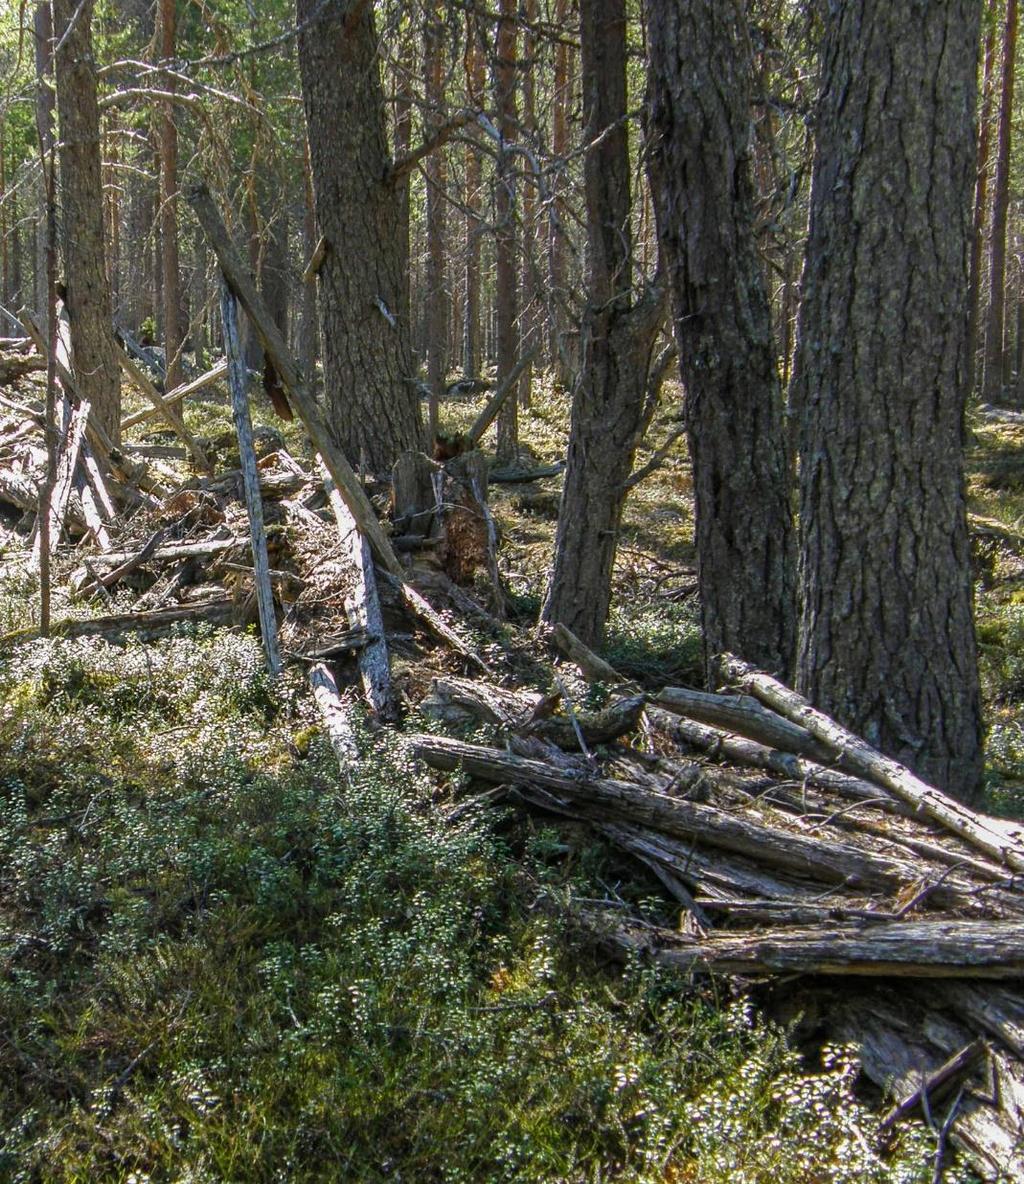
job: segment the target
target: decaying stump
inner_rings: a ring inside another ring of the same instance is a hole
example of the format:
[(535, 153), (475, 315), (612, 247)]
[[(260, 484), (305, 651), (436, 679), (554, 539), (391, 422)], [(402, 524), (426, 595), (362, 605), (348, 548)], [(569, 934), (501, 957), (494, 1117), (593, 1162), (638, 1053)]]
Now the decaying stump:
[(430, 549), (437, 564), (456, 585), (472, 585), (480, 571), (486, 574), (492, 609), (499, 617), (505, 613), (505, 597), (497, 564), (497, 529), (487, 501), (487, 461), (481, 452), (472, 451), (439, 463), (421, 453), (407, 452), (394, 465), (392, 494), (395, 536), (408, 540), (419, 540), (419, 549)]

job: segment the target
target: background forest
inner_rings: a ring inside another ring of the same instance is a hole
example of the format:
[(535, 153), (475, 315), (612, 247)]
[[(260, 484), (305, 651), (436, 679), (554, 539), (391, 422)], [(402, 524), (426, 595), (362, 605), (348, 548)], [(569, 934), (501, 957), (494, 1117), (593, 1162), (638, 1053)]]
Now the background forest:
[[(730, 653), (791, 684), (823, 711), (961, 802), (1017, 819), (1024, 785), (1024, 188), (1020, 185), (1017, 1), (819, 5), (799, 1), (367, 0), (0, 0), (0, 339), (0, 649), (0, 1180), (367, 1180), (920, 1181), (1012, 1178), (1024, 1155), (1005, 1123), (950, 1108), (881, 1122), (888, 1105), (977, 1029), (931, 1018), (902, 1077), (857, 1041), (874, 1004), (858, 996), (839, 1035), (817, 990), (774, 986), (751, 1002), (746, 978), (699, 979), (603, 931), (609, 916), (654, 935), (693, 925), (689, 851), (655, 857), (583, 814), (496, 787), (470, 798), (467, 771), (426, 754), (436, 733), (508, 747), (508, 704), (573, 726), (582, 752), (568, 772), (661, 787), (658, 747), (588, 751), (589, 721), (633, 703), (630, 729), (665, 684), (713, 689), (737, 675)], [(344, 667), (346, 626), (333, 511), (355, 566), (379, 564), (395, 686), (347, 716), (341, 741), (315, 711), (301, 662), (324, 653)], [(253, 562), (220, 544), (252, 512), (221, 359), (235, 348), (249, 392), (263, 482), (270, 567), (287, 664), (276, 678), (255, 635), (217, 625), (255, 611)], [(375, 515), (459, 628), (447, 658), (397, 617)], [(236, 347), (215, 224), (219, 215), (243, 258), (283, 352), (243, 310)], [(84, 411), (82, 475), (60, 502), (58, 437), (22, 444), (38, 422), (56, 423), (60, 384)], [(415, 532), (425, 486), (429, 504), (465, 497), (487, 529), (467, 542)], [(502, 684), (482, 713), (443, 699), (461, 654)], [(124, 641), (88, 624), (175, 604), (190, 623)], [(900, 919), (970, 861), (949, 856), (937, 881), (901, 882), (886, 915)], [(1024, 1002), (993, 994), (987, 1023), (1020, 1058)], [(1016, 919), (1019, 864), (996, 875), (991, 920)], [(90, 446), (118, 512), (91, 506)], [(1005, 1097), (1024, 1098), (1024, 1072), (1015, 1058), (1001, 1080)], [(964, 917), (988, 890), (948, 882)], [(900, 980), (869, 997), (896, 1014)], [(329, 495), (306, 495), (326, 456)], [(481, 551), (462, 589), (460, 546)], [(557, 761), (537, 738), (518, 755)]]

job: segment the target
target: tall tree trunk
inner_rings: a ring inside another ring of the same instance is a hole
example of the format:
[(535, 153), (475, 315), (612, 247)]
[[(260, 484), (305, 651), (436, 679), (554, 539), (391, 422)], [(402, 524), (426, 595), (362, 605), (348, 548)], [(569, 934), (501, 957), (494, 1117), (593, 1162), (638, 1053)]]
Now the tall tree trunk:
[[(313, 374), (318, 355), (317, 304), (317, 276), (310, 276), (303, 283), (299, 332), (299, 360), (303, 371), (308, 377)], [(304, 208), (303, 231), (303, 267), (307, 265), (312, 258), (318, 241), (308, 143), (304, 150)]]
[[(445, 288), (446, 228), (446, 210), (445, 189), (447, 173), (443, 149), (436, 149), (425, 160), (427, 253), (425, 302), (427, 381), (429, 392), (429, 434), (432, 441), (438, 432), (438, 410), (445, 383), (447, 364), (448, 296)], [(435, 132), (441, 121), (445, 67), (445, 42), (442, 10), (436, 0), (432, 0), (425, 15), (424, 34), (424, 63), (428, 117), (427, 135)]]
[(971, 245), (968, 303), (968, 331), (966, 361), (967, 373), (965, 387), (968, 398), (974, 393), (976, 375), (981, 299), (981, 280), (985, 216), (987, 209), (988, 179), (995, 38), (995, 22), (993, 17), (986, 34), (983, 60), (982, 105), (978, 140), (975, 201)]
[(94, 0), (53, 0), (57, 105), (60, 127), (60, 197), (67, 306), (70, 320), (75, 372), (79, 394), (92, 405), (91, 416), (116, 443), (119, 439), (120, 403), (120, 373), (115, 351), (109, 286), (105, 266), (99, 118), (91, 27)]
[(649, 166), (664, 264), (668, 273), (681, 371), (686, 390), (684, 406), (694, 485), (698, 576), (708, 679), (716, 681), (715, 658), (724, 651), (742, 654), (759, 667), (789, 676), (795, 647), (795, 540), (790, 504), (791, 481), (767, 287), (755, 236), (751, 109), (752, 56), (742, 0), (647, 0), (650, 122)]
[[(483, 225), (480, 214), (482, 171), (480, 154), (474, 143), (469, 143), (465, 151), (465, 186), (464, 297), (462, 362), (464, 374), (468, 377), (479, 376), (481, 359), (480, 339), (481, 327), (480, 282), (481, 240)], [(484, 105), (485, 63), (476, 16), (468, 12), (466, 20), (466, 54), (465, 58), (466, 86), (470, 101), (475, 105)]]
[[(512, 156), (504, 147), (516, 138), (516, 108), (515, 85), (517, 41), (517, 0), (500, 0), (494, 69), (498, 126), (501, 137), (498, 160), (495, 204), (496, 224), (495, 243), (496, 261), (497, 369), (499, 383), (513, 369), (519, 353), (515, 180)], [(514, 461), (518, 451), (518, 401), (512, 398), (506, 400), (498, 416), (496, 454), (498, 462), (507, 464)]]
[(613, 568), (625, 489), (641, 427), (651, 348), (662, 318), (662, 302), (653, 290), (634, 303), (629, 152), (626, 123), (626, 34), (625, 0), (590, 0), (582, 6), (581, 45), (586, 153), (585, 168), (589, 302), (582, 329), (584, 358), (574, 394), (566, 470), (556, 535), (554, 565), (542, 616), (545, 621), (567, 625), (587, 646), (599, 645), (608, 616)]
[[(166, 389), (180, 385), (182, 374), (181, 360), (182, 336), (180, 321), (181, 294), (177, 210), (178, 191), (177, 176), (177, 133), (173, 100), (165, 100), (159, 123), (160, 192), (161, 208), (161, 258), (163, 306), (163, 329), (166, 364)], [(159, 0), (159, 36), (162, 58), (167, 61), (174, 59), (176, 32), (176, 0)], [(169, 75), (160, 84), (168, 90), (174, 91), (174, 78)]]
[(993, 197), (989, 267), (990, 295), (986, 324), (984, 390), (987, 401), (999, 400), (1004, 393), (1004, 339), (1007, 223), (1009, 200), (1010, 157), (1018, 11), (1017, 0), (1006, 0), (1000, 106)]
[[(572, 367), (566, 365), (567, 347), (565, 337), (568, 319), (567, 262), (567, 246), (564, 225), (566, 210), (564, 196), (569, 147), (569, 114), (571, 107), (573, 83), (573, 59), (571, 47), (563, 37), (555, 46), (552, 105), (552, 153), (557, 165), (551, 183), (553, 214), (549, 221), (548, 244), (549, 294), (548, 353), (549, 363), (563, 385), (570, 385)], [(569, 21), (572, 0), (555, 0), (555, 27), (564, 30)]]
[[(52, 163), (51, 156), (54, 150), (53, 122), (55, 105), (52, 52), (53, 46), (52, 10), (48, 0), (37, 0), (33, 15), (34, 52), (36, 77), (36, 122), (42, 157)], [(48, 305), (47, 222), (49, 212), (46, 179), (47, 168), (44, 164), (40, 187), (40, 206), (36, 224), (35, 284), (34, 298), (36, 311), (42, 316)]]
[(808, 245), (794, 382), (802, 411), (799, 544), (802, 600), (798, 649), (798, 687), (812, 702), (930, 781), (966, 798), (975, 790), (981, 766), (979, 694), (962, 462), (967, 288), (975, 149), (974, 124), (979, 6), (971, 0), (916, 0), (896, 6), (885, 0), (853, 0), (834, 10), (826, 28)]
[[(535, 180), (531, 177), (526, 179), (523, 190), (522, 212), (523, 242), (520, 288), (521, 296), (521, 350), (526, 353), (537, 343), (540, 321), (538, 306), (538, 286), (536, 279), (538, 272), (537, 189)], [(538, 38), (533, 27), (537, 16), (536, 0), (523, 0), (523, 13), (524, 23), (522, 75), (523, 91), (523, 115), (522, 124), (528, 143), (535, 148), (537, 141), (536, 86)], [(531, 402), (533, 375), (533, 364), (528, 362), (519, 380), (518, 398), (521, 407), (529, 407)]]
[(358, 0), (341, 0), (325, 9), (317, 0), (296, 0), (296, 14), (300, 26), (316, 12), (318, 20), (299, 35), (299, 55), (318, 222), (326, 243), (319, 293), (325, 383), (330, 427), (339, 445), (355, 464), (365, 460), (374, 472), (388, 472), (400, 452), (421, 446), (423, 438), (417, 390), (413, 382), (408, 322), (401, 317), (405, 279), (401, 244), (403, 206), (400, 188), (391, 183), (373, 7)]

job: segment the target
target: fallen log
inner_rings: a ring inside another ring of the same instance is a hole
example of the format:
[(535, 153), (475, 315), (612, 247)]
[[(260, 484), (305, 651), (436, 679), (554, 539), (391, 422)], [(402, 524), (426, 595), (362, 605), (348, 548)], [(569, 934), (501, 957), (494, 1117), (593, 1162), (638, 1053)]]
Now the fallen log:
[[(249, 540), (242, 536), (231, 535), (221, 538), (211, 538), (195, 541), (160, 545), (147, 556), (147, 562), (164, 564), (188, 558), (208, 558), (238, 548), (249, 548)], [(136, 558), (139, 550), (128, 551), (118, 550), (91, 556), (91, 562), (95, 565), (107, 568), (120, 566)]]
[(754, 696), (717, 694), (670, 686), (664, 688), (652, 697), (656, 705), (685, 718), (712, 725), (767, 746), (821, 762), (834, 759), (834, 750), (816, 739), (804, 728), (796, 725), (767, 709)]
[(590, 681), (614, 685), (629, 681), (584, 644), (564, 624), (556, 623), (552, 629), (553, 642), (561, 652), (577, 665), (584, 677)]
[(334, 676), (326, 665), (321, 663), (314, 666), (309, 673), (309, 680), (314, 698), (330, 742), (339, 762), (342, 773), (346, 774), (359, 762), (359, 753), (355, 730), (351, 718), (351, 710), (340, 697)]
[[(230, 598), (218, 598), (147, 612), (117, 614), (85, 620), (50, 622), (50, 635), (68, 637), (99, 636), (115, 641), (127, 634), (136, 634), (143, 640), (164, 636), (180, 624), (194, 622), (223, 625), (233, 623), (236, 613), (236, 606)], [(30, 627), (0, 636), (0, 648), (5, 648), (39, 637), (39, 627)]]
[[(163, 407), (169, 409), (174, 408), (186, 398), (203, 390), (226, 377), (228, 370), (228, 362), (223, 360), (215, 366), (197, 378), (183, 384), (162, 396)], [(146, 422), (161, 415), (163, 411), (159, 406), (132, 414), (122, 419), (120, 426), (122, 433), (139, 423)]]
[(261, 633), (269, 672), (272, 678), (280, 673), (282, 666), (278, 643), (273, 591), (269, 574), (270, 567), (260, 488), (247, 393), (248, 374), (244, 365), (238, 328), (236, 300), (226, 282), (222, 286), (221, 311), (225, 345), (229, 366), (229, 380), (233, 417), (239, 448), (244, 494), (248, 518), (257, 606)]
[[(432, 767), (450, 771), (461, 767), (469, 774), (487, 781), (540, 787), (569, 800), (574, 807), (601, 821), (627, 821), (750, 857), (768, 866), (782, 868), (819, 879), (825, 883), (844, 883), (858, 888), (894, 890), (917, 879), (916, 868), (905, 862), (878, 856), (848, 844), (811, 839), (726, 811), (616, 780), (569, 774), (539, 761), (439, 736), (415, 735), (409, 739), (414, 753)], [(695, 764), (686, 769), (680, 767), (674, 780), (680, 796), (705, 784), (728, 786), (732, 778), (724, 772)]]
[(889, 790), (917, 811), (942, 825), (988, 856), (1018, 872), (1024, 871), (1024, 831), (1018, 826), (979, 814), (921, 780), (902, 764), (880, 753), (854, 734), (812, 707), (805, 699), (772, 678), (731, 655), (723, 655), (722, 667), (729, 677), (792, 722), (801, 726), (830, 748), (847, 769)]
[(491, 668), (478, 653), (447, 624), (440, 615), (406, 580), (395, 577), (389, 571), (384, 577), (398, 592), (407, 608), (422, 621), (435, 636), (446, 643), (485, 673), (492, 674)]
[(212, 472), (212, 467), (208, 458), (188, 430), (177, 404), (168, 403), (145, 372), (132, 360), (124, 349), (119, 348), (119, 361), (121, 368), (135, 386), (153, 405), (155, 411), (181, 440), (199, 468)]
[(465, 436), (468, 451), (476, 448), (487, 429), (494, 421), (506, 400), (517, 387), (519, 377), (537, 355), (540, 348), (537, 344), (523, 354), (497, 388)]
[(5, 386), (30, 373), (45, 371), (47, 363), (41, 357), (30, 355), (0, 353), (0, 386)]
[(205, 184), (197, 184), (188, 191), (188, 199), (216, 255), (225, 279), (250, 318), (265, 351), (287, 391), (292, 404), (346, 504), (383, 566), (400, 579), (404, 578), (402, 566), (390, 543), (362, 486), (348, 462), (334, 444), (322, 419), (314, 397), (294, 360), (239, 254)]
[(640, 951), (649, 950), (657, 962), (684, 971), (756, 976), (797, 973), (879, 977), (1016, 979), (1024, 975), (1024, 923), (938, 920), (886, 922), (855, 926), (792, 926), (780, 929), (745, 932), (717, 931), (697, 940), (668, 930), (619, 931), (620, 939)]
[(324, 469), (325, 487), (338, 530), (341, 550), (355, 577), (353, 592), (344, 602), (351, 629), (363, 631), (366, 642), (356, 653), (361, 680), (368, 705), (375, 718), (382, 721), (391, 721), (398, 717), (397, 702), (391, 680), (389, 655), (372, 556), (366, 539), (330, 477)]

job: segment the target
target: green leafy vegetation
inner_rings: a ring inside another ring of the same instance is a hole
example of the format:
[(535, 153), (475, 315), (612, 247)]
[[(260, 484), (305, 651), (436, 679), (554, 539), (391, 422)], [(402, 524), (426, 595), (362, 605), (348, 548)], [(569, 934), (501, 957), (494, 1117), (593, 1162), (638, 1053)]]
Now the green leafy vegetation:
[(781, 1033), (740, 1001), (731, 1003), (643, 966), (603, 966), (563, 924), (552, 900), (599, 891), (600, 857), (561, 863), (551, 858), (553, 835), (508, 818), (446, 822), (433, 786), (406, 759), (399, 739), (366, 741), (367, 758), (346, 784), (296, 677), (269, 684), (253, 637), (201, 632), (124, 650), (86, 639), (27, 643), (2, 660), (0, 684), (0, 1177), (14, 1181), (175, 1180), (809, 1180), (897, 1182), (931, 1178), (924, 1138), (915, 1128), (886, 1162), (876, 1155), (873, 1119), (853, 1095), (855, 1068), (842, 1052), (809, 1074)]

